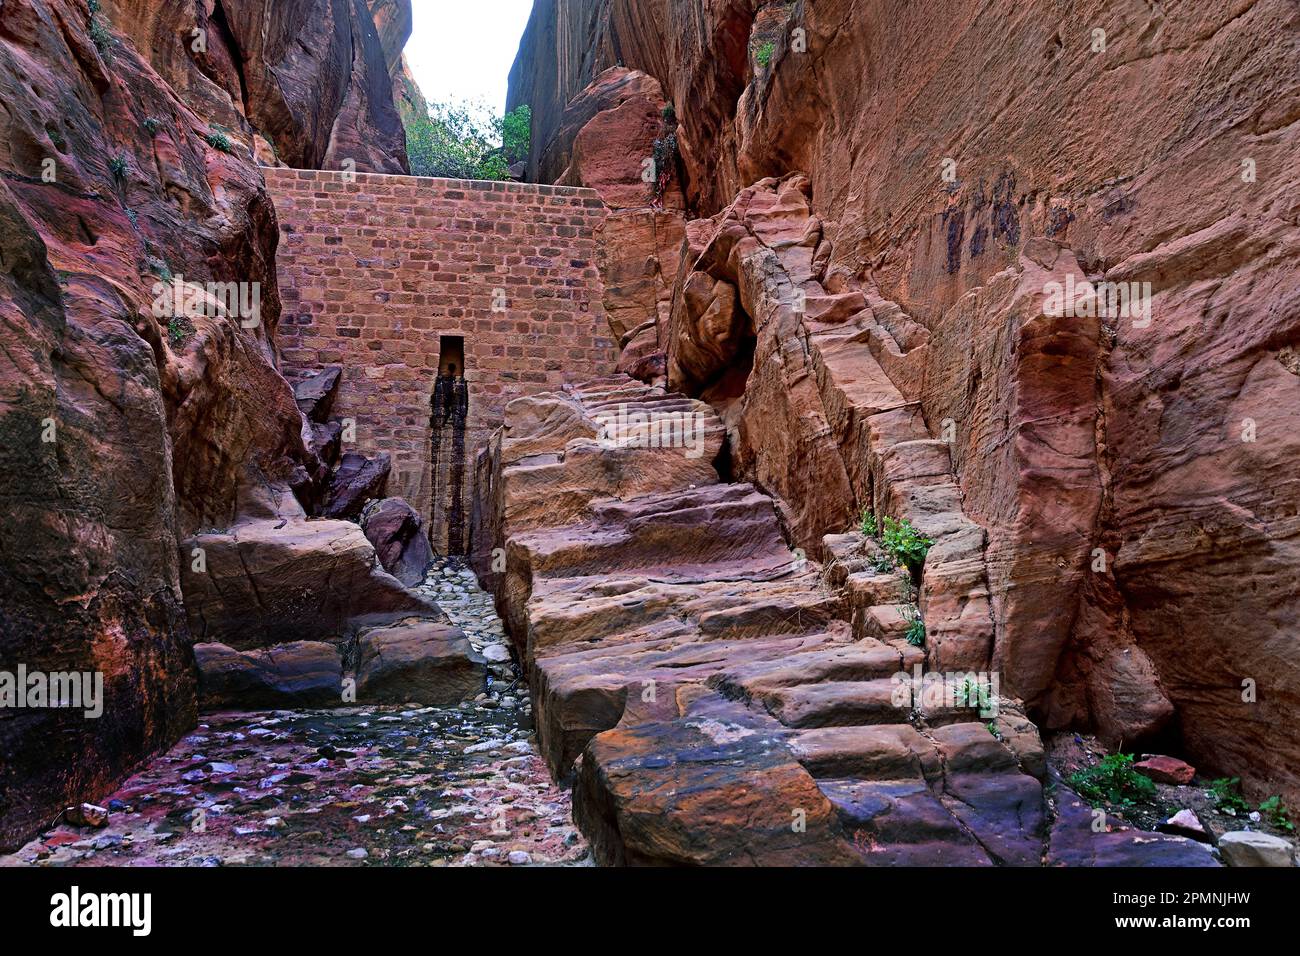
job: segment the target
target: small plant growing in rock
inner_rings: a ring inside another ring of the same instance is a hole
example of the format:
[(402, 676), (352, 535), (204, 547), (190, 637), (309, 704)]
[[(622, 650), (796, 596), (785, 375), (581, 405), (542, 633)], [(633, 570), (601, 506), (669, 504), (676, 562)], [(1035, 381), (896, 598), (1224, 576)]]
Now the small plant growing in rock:
[(913, 605), (903, 605), (903, 616), (908, 622), (905, 638), (910, 646), (925, 647), (926, 629), (918, 609)]
[(171, 318), (168, 328), (168, 338), (174, 346), (182, 345), (192, 337), (195, 331), (191, 322), (184, 317), (176, 316)]
[(168, 264), (163, 260), (155, 256), (149, 256), (146, 260), (148, 267), (161, 279), (164, 284), (169, 285), (173, 282), (173, 273)]
[(1262, 816), (1275, 828), (1287, 832), (1294, 832), (1296, 828), (1289, 816), (1289, 812), (1279, 795), (1273, 795), (1260, 804), (1258, 809)]
[(162, 126), (161, 121), (153, 117), (149, 117), (144, 120), (143, 124), (146, 130), (152, 135), (156, 135)]
[(1233, 816), (1250, 812), (1250, 806), (1240, 792), (1240, 777), (1213, 779), (1210, 784), (1210, 792), (1215, 800), (1216, 808), (1221, 812)]
[(755, 59), (759, 66), (765, 69), (771, 64), (775, 50), (775, 43), (772, 41), (766, 41), (757, 47), (755, 53)]
[(890, 517), (885, 517), (881, 541), (886, 552), (900, 565), (907, 567), (914, 575), (919, 573), (929, 549), (933, 542), (918, 532), (908, 519), (896, 520)]
[(208, 145), (221, 152), (229, 154), (233, 152), (232, 142), (229, 137), (221, 127), (215, 126), (204, 138)]
[(865, 537), (874, 538), (878, 538), (879, 532), (876, 516), (870, 509), (864, 509), (862, 513), (859, 526), (859, 530)]
[(986, 724), (986, 728), (991, 735), (996, 739), (1000, 741), (1003, 739), (1001, 733), (994, 722), (991, 721)]
[(1117, 806), (1125, 807), (1148, 802), (1157, 794), (1154, 782), (1133, 770), (1134, 757), (1130, 754), (1111, 754), (1104, 757), (1096, 766), (1076, 771), (1069, 776), (1070, 785), (1083, 797), (1093, 803), (1104, 802)]
[(114, 178), (118, 180), (124, 179), (128, 170), (128, 163), (124, 153), (119, 155), (109, 160), (108, 167)]
[(89, 28), (89, 37), (104, 58), (111, 59), (111, 51), (113, 40), (111, 33), (95, 15), (93, 10)]

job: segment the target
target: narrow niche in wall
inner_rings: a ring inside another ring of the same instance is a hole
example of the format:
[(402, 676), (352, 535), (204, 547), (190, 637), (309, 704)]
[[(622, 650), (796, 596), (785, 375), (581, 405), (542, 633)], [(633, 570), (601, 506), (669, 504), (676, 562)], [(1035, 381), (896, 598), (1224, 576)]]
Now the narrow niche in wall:
[(463, 373), (464, 367), (464, 336), (441, 335), (440, 339), (439, 354), (439, 373), (445, 375), (449, 373), (454, 377)]
[(468, 387), (465, 377), (465, 342), (463, 336), (442, 335), (439, 342), (438, 372), (432, 387), (430, 424), (433, 485), (430, 527), (431, 543), (437, 552), (447, 555), (462, 555), (466, 554), (465, 535), (465, 433), (468, 414)]

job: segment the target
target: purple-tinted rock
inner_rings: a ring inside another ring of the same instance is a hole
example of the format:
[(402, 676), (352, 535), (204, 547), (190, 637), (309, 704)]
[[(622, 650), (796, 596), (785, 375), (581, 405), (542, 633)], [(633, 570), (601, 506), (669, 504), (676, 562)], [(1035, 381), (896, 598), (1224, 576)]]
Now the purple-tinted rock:
[(345, 454), (331, 481), (325, 506), (322, 513), (322, 517), (358, 520), (367, 501), (384, 498), (391, 467), (391, 458), (386, 452), (372, 459), (358, 453), (350, 452)]
[(406, 586), (414, 586), (422, 583), (434, 556), (421, 518), (404, 499), (390, 498), (373, 504), (364, 511), (361, 522), (364, 533), (373, 545), (383, 567)]

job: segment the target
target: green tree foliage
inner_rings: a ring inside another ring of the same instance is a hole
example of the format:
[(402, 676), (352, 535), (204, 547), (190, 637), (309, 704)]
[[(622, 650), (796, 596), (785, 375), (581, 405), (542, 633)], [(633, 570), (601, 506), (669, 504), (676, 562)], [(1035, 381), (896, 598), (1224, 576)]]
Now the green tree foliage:
[(503, 117), (496, 116), (485, 105), (468, 103), (432, 103), (426, 116), (406, 117), (407, 148), (412, 174), (419, 176), (482, 180), (505, 180), (509, 178), (509, 166), (527, 158), (530, 146), (531, 110), (527, 105), (520, 106)]

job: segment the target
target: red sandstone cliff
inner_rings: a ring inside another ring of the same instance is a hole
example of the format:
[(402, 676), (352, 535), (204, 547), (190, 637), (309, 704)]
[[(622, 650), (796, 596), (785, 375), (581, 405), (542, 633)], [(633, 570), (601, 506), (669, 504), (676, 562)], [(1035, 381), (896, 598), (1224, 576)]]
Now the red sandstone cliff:
[(412, 25), (409, 0), (280, 0), (222, 0), (178, 3), (155, 0), (102, 0), (103, 13), (189, 108), (229, 129), (243, 145), (270, 144), (264, 156), (300, 168), (339, 168), (350, 158), (358, 171), (406, 172), (405, 133), (391, 99), (389, 76), (399, 59)]
[[(123, 0), (5, 0), (0, 8), (0, 501), (0, 667), (101, 673), (104, 680), (103, 716), (87, 719), (78, 710), (0, 709), (0, 846), (19, 841), (69, 802), (103, 793), (142, 757), (169, 745), (193, 725), (195, 710), (191, 635), (182, 601), (178, 541), (200, 529), (227, 528), (240, 515), (276, 510), (264, 492), (284, 486), (304, 460), (303, 420), (276, 363), (274, 338), (280, 310), (274, 263), (279, 228), (253, 153), (255, 134), (274, 144), (281, 160), (297, 165), (337, 164), (351, 156), (360, 169), (405, 170), (404, 140), (392, 101), (389, 69), (409, 28), (409, 8), (395, 1), (377, 26), (361, 0), (232, 0), (187, 4)], [(157, 286), (181, 278), (190, 283), (240, 283), (261, 293), (258, 321), (217, 315), (172, 322), (156, 313)], [(201, 53), (190, 42), (195, 28), (206, 38)]]
[[(960, 494), (946, 505), (983, 528), (979, 574), (944, 597), (954, 621), (979, 604), (994, 639), (991, 661), (1047, 727), (1093, 727), (1114, 745), (1173, 735), (1205, 768), (1244, 777), (1252, 790), (1300, 800), (1300, 643), (1300, 486), (1294, 471), (1300, 456), (1300, 288), (1293, 265), (1300, 253), (1300, 187), (1292, 169), (1300, 142), (1300, 14), (1285, 0), (1245, 0), (1219, 5), (1152, 5), (1093, 0), (1064, 11), (1041, 4), (917, 4), (896, 0), (672, 2), (665, 0), (538, 0), (512, 74), (509, 107), (528, 102), (534, 112), (532, 178), (597, 186), (614, 181), (605, 162), (581, 158), (587, 130), (632, 183), (655, 138), (627, 109), (629, 75), (676, 107), (679, 183), (692, 221), (612, 235), (603, 266), (627, 368), (660, 375), (723, 410), (739, 475), (777, 494), (794, 538), (809, 547), (879, 499), (863, 451), (860, 354), (888, 373), (887, 388), (920, 405), (930, 437), (946, 439)], [(1044, 285), (1065, 280), (1149, 283), (1151, 316), (1047, 315)], [(804, 191), (741, 193), (758, 179), (807, 173)], [(807, 249), (794, 267), (774, 262), (772, 251)], [(795, 289), (808, 298), (807, 313), (792, 314)]]

